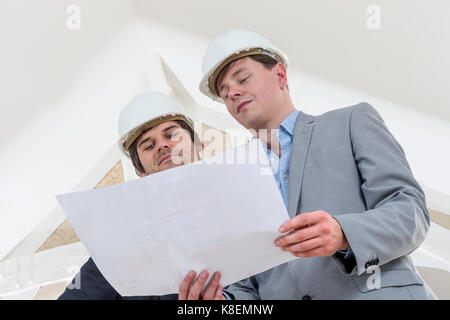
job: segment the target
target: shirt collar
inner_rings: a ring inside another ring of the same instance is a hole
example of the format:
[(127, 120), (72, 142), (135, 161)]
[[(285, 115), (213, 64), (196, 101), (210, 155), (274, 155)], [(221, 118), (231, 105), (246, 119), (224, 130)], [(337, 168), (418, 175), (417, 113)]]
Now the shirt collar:
[(295, 110), (281, 122), (280, 126), (280, 130), (282, 128), (286, 131), (292, 136), (293, 134), (297, 118), (298, 118), (299, 111), (297, 110)]
[[(280, 125), (280, 129), (283, 128), (292, 138), (295, 127), (296, 122), (298, 117), (299, 112), (297, 109), (294, 111), (288, 116), (284, 119)], [(267, 145), (264, 141), (259, 139), (253, 136), (252, 140), (257, 139), (262, 143), (263, 147), (267, 150)]]

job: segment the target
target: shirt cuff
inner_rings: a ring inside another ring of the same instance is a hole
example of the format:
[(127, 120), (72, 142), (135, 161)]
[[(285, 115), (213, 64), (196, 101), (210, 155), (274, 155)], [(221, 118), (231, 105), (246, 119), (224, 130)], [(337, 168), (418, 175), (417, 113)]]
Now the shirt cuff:
[(338, 252), (342, 254), (345, 254), (344, 259), (348, 259), (353, 257), (354, 255), (352, 250), (350, 246), (348, 249), (349, 250), (339, 250)]
[(232, 298), (231, 297), (227, 292), (223, 291), (223, 295), (225, 296), (227, 300), (235, 300)]

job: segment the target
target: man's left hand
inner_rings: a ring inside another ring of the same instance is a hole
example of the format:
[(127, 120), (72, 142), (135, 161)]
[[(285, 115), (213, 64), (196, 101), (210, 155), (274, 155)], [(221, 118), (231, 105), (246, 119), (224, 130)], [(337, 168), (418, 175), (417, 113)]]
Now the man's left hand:
[(289, 232), (275, 240), (275, 245), (279, 247), (284, 251), (291, 252), (294, 256), (299, 257), (330, 256), (341, 250), (348, 250), (348, 242), (338, 222), (327, 212), (319, 210), (317, 211), (300, 214), (286, 222), (278, 229), (282, 233)]
[(179, 287), (178, 300), (227, 300), (223, 294), (223, 290), (220, 284), (221, 275), (218, 271), (214, 273), (210, 282), (206, 285), (209, 274), (208, 270), (203, 270), (197, 278), (195, 271), (189, 272), (185, 277)]

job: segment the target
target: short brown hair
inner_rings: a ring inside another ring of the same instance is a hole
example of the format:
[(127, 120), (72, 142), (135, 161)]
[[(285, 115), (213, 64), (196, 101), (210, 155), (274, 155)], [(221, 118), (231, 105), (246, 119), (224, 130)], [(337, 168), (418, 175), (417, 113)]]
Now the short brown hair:
[[(145, 173), (145, 170), (139, 158), (138, 152), (137, 149), (137, 143), (141, 136), (154, 127), (150, 127), (141, 133), (130, 146), (128, 149), (129, 155), (136, 172), (139, 176), (139, 173)], [(187, 130), (194, 145), (199, 143), (201, 141), (200, 140), (197, 134), (185, 121), (181, 120), (174, 120), (174, 122), (178, 123), (182, 129)]]
[(242, 59), (247, 57), (255, 61), (260, 63), (268, 70), (272, 70), (274, 66), (278, 64), (279, 63), (277, 60), (270, 56), (265, 54), (254, 54), (256, 55), (245, 56), (232, 61), (223, 68), (219, 73), (216, 79), (216, 81), (214, 85), (217, 93), (219, 92), (218, 88), (218, 84), (223, 80), (223, 78), (229, 69), (230, 68), (238, 61)]

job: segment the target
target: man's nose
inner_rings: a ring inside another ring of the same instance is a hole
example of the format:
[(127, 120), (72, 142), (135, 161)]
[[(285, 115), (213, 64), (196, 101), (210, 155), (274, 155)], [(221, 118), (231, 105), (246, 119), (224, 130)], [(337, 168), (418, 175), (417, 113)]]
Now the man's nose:
[(231, 85), (230, 85), (228, 93), (229, 97), (232, 99), (236, 97), (238, 97), (242, 95), (242, 92), (240, 88), (237, 84), (233, 84)]
[(162, 151), (167, 150), (170, 148), (168, 141), (163, 140), (165, 141), (160, 141), (157, 146), (158, 153)]

